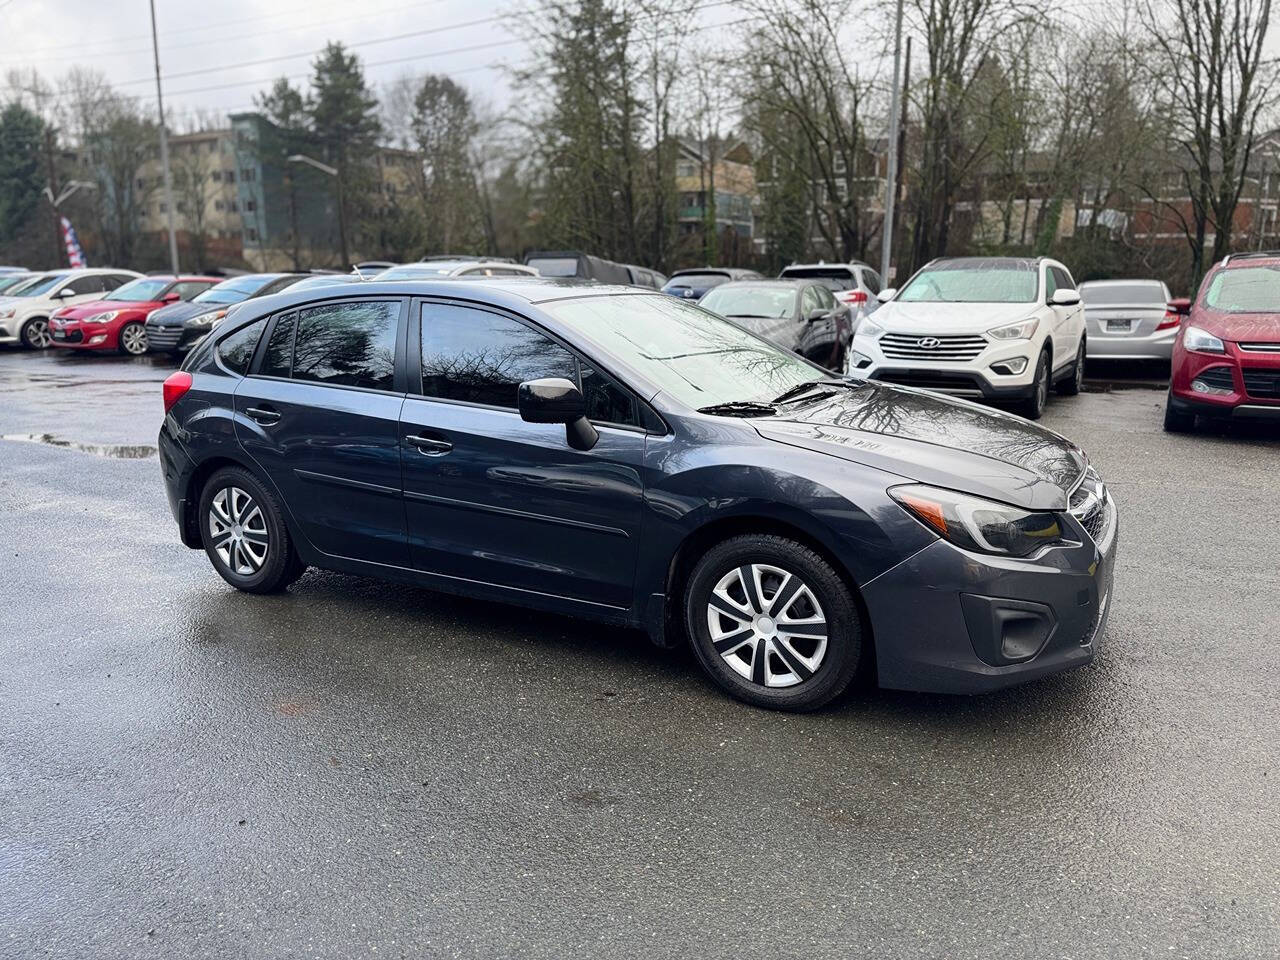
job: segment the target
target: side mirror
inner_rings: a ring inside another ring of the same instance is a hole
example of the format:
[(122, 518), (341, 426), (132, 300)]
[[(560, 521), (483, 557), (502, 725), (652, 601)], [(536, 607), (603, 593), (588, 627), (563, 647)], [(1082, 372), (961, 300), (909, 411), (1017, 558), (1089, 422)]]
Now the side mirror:
[(1073, 289), (1061, 288), (1054, 291), (1049, 300), (1049, 304), (1053, 306), (1073, 306), (1079, 304), (1081, 299), (1078, 291)]
[(893, 299), (898, 292), (896, 288), (885, 288), (875, 295), (877, 300), (881, 303), (887, 302)]
[(1167, 305), (1167, 309), (1169, 313), (1180, 316), (1186, 316), (1190, 314), (1191, 310), (1191, 300), (1188, 298), (1174, 298), (1169, 301)]
[(833, 312), (819, 307), (810, 311), (806, 318), (807, 321), (812, 322), (829, 318)]
[(543, 378), (520, 383), (518, 390), (518, 408), (522, 420), (532, 423), (565, 424), (568, 445), (578, 450), (590, 450), (600, 438), (598, 432), (586, 417), (585, 399), (575, 384), (566, 378)]
[(168, 304), (176, 302), (181, 299), (181, 295), (177, 291), (172, 291), (167, 293), (161, 298), (161, 302)]
[(69, 286), (67, 286), (60, 289), (55, 295), (56, 298), (61, 299), (69, 298), (77, 295), (75, 291)]

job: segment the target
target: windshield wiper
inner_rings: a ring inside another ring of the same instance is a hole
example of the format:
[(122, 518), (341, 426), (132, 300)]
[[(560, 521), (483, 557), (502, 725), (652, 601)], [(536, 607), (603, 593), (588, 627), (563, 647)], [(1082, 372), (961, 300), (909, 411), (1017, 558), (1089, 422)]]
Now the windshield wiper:
[(731, 401), (699, 408), (697, 412), (712, 415), (745, 417), (774, 415), (777, 411), (773, 405), (759, 401)]
[(794, 386), (772, 400), (772, 404), (779, 404), (798, 397), (814, 388), (822, 386), (837, 386), (851, 388), (856, 388), (863, 385), (863, 381), (856, 381), (840, 378), (821, 378), (801, 383)]

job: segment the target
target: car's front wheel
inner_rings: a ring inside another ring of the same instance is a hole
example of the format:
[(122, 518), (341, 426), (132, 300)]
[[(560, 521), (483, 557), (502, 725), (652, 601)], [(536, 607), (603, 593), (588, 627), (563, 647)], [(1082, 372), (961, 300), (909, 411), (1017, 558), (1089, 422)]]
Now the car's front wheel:
[(1018, 405), (1017, 412), (1024, 417), (1031, 420), (1038, 420), (1042, 416), (1049, 397), (1051, 373), (1050, 368), (1050, 355), (1048, 350), (1043, 350), (1039, 357), (1030, 394)]
[(696, 655), (703, 669), (729, 694), (760, 707), (802, 711), (820, 708), (844, 692), (855, 676), (861, 659), (863, 633), (858, 609), (848, 586), (822, 555), (802, 544), (778, 535), (743, 535), (724, 541), (707, 552), (693, 569), (684, 597), (686, 626)]
[(1063, 396), (1077, 396), (1081, 391), (1083, 386), (1086, 357), (1086, 340), (1082, 336), (1070, 376), (1059, 383), (1056, 391)]
[(1194, 430), (1196, 418), (1195, 414), (1183, 411), (1175, 408), (1171, 395), (1167, 397), (1164, 418), (1164, 431), (1174, 433), (1185, 433)]
[(123, 325), (119, 333), (119, 347), (121, 352), (130, 356), (139, 356), (147, 352), (148, 339), (145, 327), (141, 322), (133, 321)]
[(199, 510), (202, 543), (211, 562), (222, 578), (239, 590), (255, 593), (275, 592), (286, 587), (300, 576), (305, 568), (292, 543), (280, 506), (273, 493), (249, 471), (238, 467), (226, 467), (214, 473), (206, 483), (201, 496)]
[(31, 318), (21, 328), (20, 337), (22, 345), (28, 349), (42, 350), (48, 348), (53, 343), (46, 318)]

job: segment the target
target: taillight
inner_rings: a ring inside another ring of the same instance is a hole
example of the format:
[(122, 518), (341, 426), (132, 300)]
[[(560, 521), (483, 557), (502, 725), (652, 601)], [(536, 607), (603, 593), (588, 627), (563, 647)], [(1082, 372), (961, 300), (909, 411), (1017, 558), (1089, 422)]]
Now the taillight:
[(170, 375), (163, 383), (163, 396), (164, 410), (166, 415), (175, 403), (185, 395), (191, 387), (193, 382), (191, 374), (185, 371), (177, 371)]
[(1172, 328), (1177, 326), (1181, 323), (1182, 315), (1172, 310), (1167, 310), (1165, 316), (1155, 329), (1158, 331)]
[(855, 289), (843, 292), (839, 294), (840, 299), (849, 304), (857, 304), (867, 302), (868, 297), (865, 291)]

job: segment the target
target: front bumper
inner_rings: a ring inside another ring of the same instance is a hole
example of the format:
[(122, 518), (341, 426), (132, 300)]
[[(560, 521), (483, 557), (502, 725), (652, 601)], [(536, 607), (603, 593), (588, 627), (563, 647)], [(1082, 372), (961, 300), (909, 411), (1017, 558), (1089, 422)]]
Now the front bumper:
[[(932, 390), (957, 396), (990, 400), (1011, 400), (1024, 398), (1033, 391), (1038, 349), (1034, 341), (990, 342), (973, 360), (952, 360), (898, 359), (884, 355), (876, 338), (854, 335), (848, 370), (853, 375)], [(1025, 361), (1024, 369), (1018, 374), (1002, 373), (992, 369), (992, 364)]]
[[(1169, 403), (1179, 412), (1226, 418), (1280, 419), (1280, 351), (1245, 350), (1237, 343), (1227, 341), (1224, 354), (1212, 354), (1185, 350), (1179, 343), (1174, 350)], [(1212, 390), (1196, 389), (1208, 385)]]
[(1118, 543), (1118, 521), (1114, 505), (1108, 498), (1110, 513), (1095, 542), (1082, 528), (1076, 531), (1081, 545), (1050, 549), (1034, 562), (973, 554), (940, 539), (862, 587), (875, 639), (879, 685), (888, 688), (951, 694), (988, 692), (1089, 664), (1099, 649), (1112, 604), (1112, 582)]
[(52, 345), (56, 347), (98, 350), (115, 349), (117, 345), (115, 332), (105, 324), (91, 324), (78, 321), (62, 321), (54, 318), (49, 321), (49, 332), (52, 339)]

